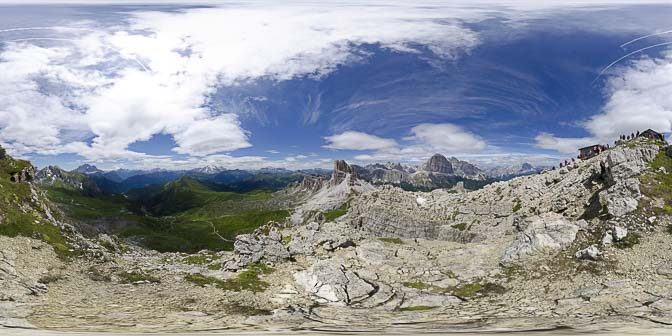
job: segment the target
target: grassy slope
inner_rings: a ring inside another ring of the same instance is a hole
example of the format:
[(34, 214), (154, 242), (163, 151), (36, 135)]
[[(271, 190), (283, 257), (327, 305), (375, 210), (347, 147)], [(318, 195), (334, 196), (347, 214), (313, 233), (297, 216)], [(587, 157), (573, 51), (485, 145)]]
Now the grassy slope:
[[(256, 191), (242, 194), (230, 192), (217, 192), (190, 178), (184, 178), (168, 183), (158, 190), (146, 190), (153, 195), (147, 198), (137, 197), (137, 204), (120, 195), (90, 197), (71, 191), (55, 188), (49, 189), (49, 197), (55, 202), (59, 203), (70, 217), (84, 221), (92, 219), (119, 218), (133, 222), (138, 224), (125, 227), (119, 234), (137, 240), (147, 247), (164, 252), (195, 252), (203, 249), (216, 250), (232, 250), (235, 235), (251, 232), (269, 221), (279, 221), (289, 216), (289, 211), (271, 203), (272, 193), (264, 191)], [(144, 208), (149, 211), (144, 216), (130, 211)]]
[(128, 201), (121, 195), (104, 195), (93, 197), (88, 196), (76, 191), (60, 188), (51, 187), (47, 189), (48, 197), (54, 202), (58, 203), (69, 216), (77, 220), (95, 219), (103, 217), (112, 217), (125, 215), (130, 213), (128, 209), (130, 205)]
[(52, 245), (57, 254), (62, 257), (66, 257), (70, 254), (68, 245), (59, 228), (41, 219), (35, 209), (39, 209), (32, 199), (30, 190), (30, 186), (26, 183), (12, 183), (9, 178), (11, 173), (19, 171), (25, 167), (30, 167), (30, 162), (22, 160), (14, 160), (7, 157), (0, 160), (0, 235), (12, 237), (21, 236), (31, 237), (42, 240)]
[[(640, 177), (642, 184), (642, 191), (645, 195), (661, 199), (664, 203), (662, 208), (655, 208), (653, 212), (660, 212), (670, 214), (672, 214), (672, 159), (666, 155), (664, 150), (661, 150), (654, 160), (650, 164), (651, 168), (651, 172)], [(658, 170), (662, 167), (667, 173), (663, 173)]]

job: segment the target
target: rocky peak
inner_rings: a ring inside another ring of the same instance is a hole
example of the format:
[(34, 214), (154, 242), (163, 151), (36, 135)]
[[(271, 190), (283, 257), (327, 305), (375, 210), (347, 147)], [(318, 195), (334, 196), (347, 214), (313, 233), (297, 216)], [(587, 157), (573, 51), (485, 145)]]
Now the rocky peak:
[(90, 174), (101, 173), (102, 171), (95, 166), (93, 165), (88, 164), (85, 164), (81, 165), (74, 170), (74, 172), (77, 172), (85, 174)]
[(82, 191), (91, 196), (100, 194), (102, 192), (95, 182), (91, 180), (89, 176), (83, 173), (77, 172), (68, 172), (56, 166), (48, 166), (38, 171), (35, 175), (35, 181), (39, 184), (49, 186), (53, 186), (73, 190)]
[(432, 156), (422, 167), (422, 170), (429, 172), (441, 173), (446, 174), (453, 174), (453, 167), (451, 163), (447, 160), (445, 156), (437, 153)]
[(353, 178), (356, 178), (357, 176), (356, 170), (345, 161), (343, 160), (336, 160), (334, 164), (334, 169), (332, 175), (332, 179), (333, 183), (338, 184), (341, 182), (349, 175)]
[(483, 179), (485, 176), (484, 172), (481, 169), (470, 163), (465, 161), (462, 161), (452, 156), (449, 160), (453, 168), (454, 174), (467, 178), (479, 179)]
[(521, 169), (526, 171), (529, 170), (535, 169), (534, 168), (531, 164), (527, 163), (523, 163), (521, 166)]
[(300, 183), (298, 183), (298, 188), (302, 190), (316, 191), (320, 189), (323, 185), (325, 179), (323, 176), (317, 175), (306, 175)]

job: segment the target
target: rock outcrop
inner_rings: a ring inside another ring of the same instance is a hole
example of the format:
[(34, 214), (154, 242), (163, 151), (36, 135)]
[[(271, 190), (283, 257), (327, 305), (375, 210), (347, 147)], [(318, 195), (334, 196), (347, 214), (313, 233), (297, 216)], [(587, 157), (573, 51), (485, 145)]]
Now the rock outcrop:
[(314, 297), (315, 301), (319, 303), (337, 303), (348, 305), (361, 301), (371, 296), (377, 289), (373, 284), (363, 279), (355, 272), (345, 266), (342, 260), (336, 259), (329, 259), (327, 260), (319, 261), (307, 270), (296, 273), (294, 276), (296, 282), (305, 292)]
[(649, 145), (644, 144), (630, 148), (623, 146), (614, 149), (608, 152), (605, 160), (602, 164), (602, 176), (606, 183), (606, 188), (599, 193), (599, 201), (606, 209), (608, 214), (615, 217), (621, 217), (637, 209), (640, 197), (641, 197), (639, 176), (648, 167), (648, 163), (656, 156), (659, 150), (656, 145)]
[(19, 183), (31, 182), (34, 178), (34, 171), (32, 167), (25, 167), (23, 168), (17, 172), (10, 173), (10, 179), (12, 182)]
[(282, 241), (282, 237), (276, 228), (271, 228), (268, 234), (264, 234), (259, 230), (251, 234), (245, 234), (237, 236), (234, 245), (234, 251), (240, 256), (239, 264), (243, 267), (262, 260), (275, 263), (290, 259), (289, 251)]
[(546, 213), (541, 215), (528, 218), (525, 219), (523, 224), (518, 227), (520, 231), (516, 239), (505, 251), (501, 259), (504, 264), (524, 262), (539, 255), (551, 255), (570, 245), (575, 239), (581, 225), (585, 226), (585, 224), (576, 224), (571, 222), (558, 213)]

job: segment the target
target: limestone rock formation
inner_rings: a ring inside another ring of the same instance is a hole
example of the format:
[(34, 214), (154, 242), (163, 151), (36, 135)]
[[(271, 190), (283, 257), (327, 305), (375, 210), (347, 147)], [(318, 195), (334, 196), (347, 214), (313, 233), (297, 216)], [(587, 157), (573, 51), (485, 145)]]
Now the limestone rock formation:
[(240, 257), (240, 265), (245, 266), (263, 260), (275, 263), (289, 259), (290, 255), (286, 246), (282, 242), (282, 237), (276, 228), (271, 228), (268, 234), (262, 234), (259, 230), (252, 234), (245, 234), (237, 236), (234, 245), (234, 250)]
[(331, 180), (334, 185), (339, 184), (349, 176), (350, 176), (352, 181), (357, 178), (357, 174), (355, 170), (343, 160), (336, 160), (335, 162)]
[(486, 174), (482, 170), (476, 166), (468, 162), (460, 160), (454, 157), (450, 157), (448, 161), (449, 161), (453, 169), (453, 173), (458, 176), (470, 179), (477, 180), (482, 180), (486, 178)]
[(450, 161), (444, 156), (440, 154), (434, 154), (422, 167), (421, 169), (427, 172), (446, 174), (453, 174), (453, 167)]
[(297, 196), (304, 199), (301, 205), (297, 207), (292, 215), (291, 222), (295, 224), (299, 224), (310, 220), (324, 212), (338, 208), (344, 205), (353, 194), (358, 194), (375, 189), (371, 184), (364, 180), (359, 178), (354, 168), (341, 159), (335, 162), (331, 178), (327, 181), (319, 183), (320, 189), (311, 188), (298, 190), (295, 188), (289, 192), (301, 194)]
[(336, 162), (334, 171), (338, 171), (351, 174), (357, 178), (367, 181), (374, 184), (389, 184), (409, 188), (426, 189), (430, 190), (432, 189), (452, 187), (463, 180), (467, 180), (482, 181), (486, 179), (486, 174), (480, 169), (472, 164), (453, 157), (449, 159), (442, 155), (437, 153), (430, 157), (426, 162), (419, 166), (402, 165), (401, 163), (372, 164), (365, 166), (349, 165), (342, 161)]
[(634, 148), (620, 147), (609, 151), (602, 167), (603, 173), (603, 177), (607, 184), (605, 190), (601, 191), (599, 195), (600, 204), (605, 206), (609, 215), (616, 217), (621, 217), (637, 209), (638, 203), (641, 196), (640, 189), (640, 183), (638, 176), (647, 168), (647, 164), (655, 157), (658, 152), (657, 146), (643, 144)]
[(553, 213), (546, 213), (541, 215), (535, 216), (525, 219), (525, 224), (521, 227), (521, 231), (516, 239), (506, 250), (501, 260), (503, 264), (521, 262), (540, 254), (552, 254), (561, 250), (573, 242), (579, 229), (579, 225), (571, 222), (559, 214)]
[(349, 305), (365, 299), (372, 295), (376, 288), (373, 284), (363, 279), (355, 272), (344, 265), (342, 260), (336, 259), (329, 259), (327, 260), (319, 261), (307, 270), (296, 273), (294, 276), (296, 283), (305, 291), (314, 297), (316, 302), (323, 303), (337, 303)]

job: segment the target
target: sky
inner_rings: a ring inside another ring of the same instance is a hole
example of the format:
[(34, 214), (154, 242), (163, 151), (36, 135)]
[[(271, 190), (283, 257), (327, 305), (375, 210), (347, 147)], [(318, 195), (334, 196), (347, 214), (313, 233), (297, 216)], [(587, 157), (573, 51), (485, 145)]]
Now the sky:
[(247, 169), (278, 167), (296, 169), (331, 166), (336, 158), (360, 164), (390, 161), (418, 164), (435, 153), (462, 158), (483, 167), (518, 164), (552, 165), (577, 155), (577, 148), (597, 143), (612, 143), (622, 134), (653, 128), (670, 136), (672, 119), (672, 6), (668, 1), (465, 1), (415, 1), (411, 4), (377, 1), (239, 1), (235, 2), (123, 1), (48, 1), (12, 2), (0, 0), (0, 144), (13, 156), (30, 159), (38, 166), (55, 165), (70, 169), (87, 162), (104, 169), (125, 168), (188, 169), (207, 165)]

